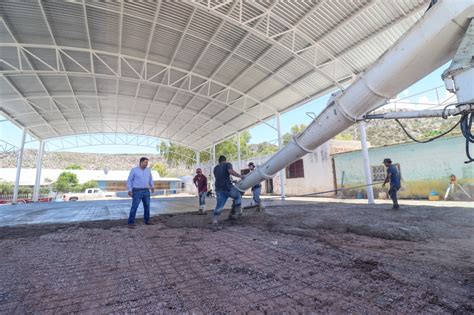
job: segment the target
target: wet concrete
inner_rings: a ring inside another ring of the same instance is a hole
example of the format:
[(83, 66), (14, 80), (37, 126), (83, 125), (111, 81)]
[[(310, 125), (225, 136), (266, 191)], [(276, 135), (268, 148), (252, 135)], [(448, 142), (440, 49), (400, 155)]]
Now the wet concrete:
[[(128, 218), (132, 199), (112, 200), (103, 199), (103, 200), (68, 202), (56, 202), (27, 204), (7, 205), (0, 206), (0, 226), (13, 226), (25, 224), (65, 223), (107, 220), (115, 220)], [(192, 209), (197, 207), (198, 202), (196, 197), (171, 197), (167, 198), (153, 198), (151, 201), (150, 214), (154, 216), (165, 213), (173, 213), (188, 212)], [(143, 206), (141, 203), (137, 212), (137, 219), (143, 218)], [(209, 209), (215, 205), (215, 200), (211, 198), (207, 201)]]
[[(404, 205), (401, 210), (391, 210), (389, 204), (373, 205), (328, 202), (269, 201), (265, 212), (247, 210), (238, 222), (222, 221), (223, 230), (211, 232), (211, 212), (200, 216), (195, 211), (184, 213), (164, 213), (153, 217), (151, 226), (139, 223), (135, 229), (127, 229), (124, 219), (55, 224), (39, 224), (0, 228), (0, 313), (228, 313), (414, 313), (432, 313), (469, 314), (474, 312), (474, 210), (470, 207), (437, 207)], [(194, 210), (195, 198), (163, 201), (182, 205), (172, 209)], [(225, 210), (222, 219), (229, 215)]]
[[(28, 224), (71, 223), (94, 221), (101, 221), (127, 219), (131, 204), (131, 199), (122, 199), (118, 200), (102, 199), (102, 200), (70, 202), (60, 202), (38, 203), (11, 205), (0, 205), (0, 226), (14, 226)], [(387, 200), (377, 200), (375, 205), (367, 205), (367, 200), (344, 200), (329, 198), (303, 198), (293, 197), (282, 200), (276, 196), (271, 197), (263, 197), (265, 205), (272, 207), (283, 207), (317, 205), (327, 205), (323, 207), (316, 206), (313, 210), (318, 210), (318, 216), (313, 217), (320, 221), (321, 227), (328, 226), (333, 226), (331, 219), (327, 217), (328, 213), (325, 209), (354, 209), (367, 209), (359, 214), (358, 210), (354, 214), (363, 221), (367, 216), (390, 215), (376, 213), (375, 209), (390, 209), (391, 202)], [(150, 211), (152, 217), (162, 214), (172, 214), (197, 211), (198, 203), (197, 197), (188, 195), (179, 195), (175, 196), (152, 198)], [(435, 202), (412, 200), (402, 200), (401, 204), (404, 210), (417, 208), (422, 209), (431, 209), (425, 214), (417, 213), (413, 216), (420, 215), (424, 218), (437, 213), (451, 213), (453, 208), (474, 209), (474, 202)], [(394, 222), (392, 227), (384, 227), (386, 233), (393, 229), (408, 229), (412, 218), (411, 211), (402, 211), (401, 218), (408, 216), (404, 222)], [(210, 210), (215, 207), (215, 198), (206, 198), (206, 209)], [(140, 204), (137, 214), (137, 219), (143, 219), (143, 205)], [(343, 223), (346, 218), (356, 219), (347, 213), (336, 220)], [(244, 196), (243, 205), (247, 207), (252, 201), (248, 196)], [(353, 226), (349, 228), (355, 232), (360, 228)], [(225, 207), (231, 207), (230, 199)]]

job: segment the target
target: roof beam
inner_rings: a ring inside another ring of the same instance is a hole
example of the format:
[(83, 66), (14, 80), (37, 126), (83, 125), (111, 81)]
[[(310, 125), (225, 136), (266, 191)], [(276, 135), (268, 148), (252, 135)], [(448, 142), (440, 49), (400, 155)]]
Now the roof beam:
[[(187, 31), (193, 19), (196, 9), (193, 9), (193, 10), (183, 31), (182, 31), (180, 39), (177, 44), (169, 63), (170, 67), (173, 64), (181, 46), (184, 39), (187, 33)], [(170, 100), (165, 108), (162, 112), (160, 116), (156, 121), (157, 122), (161, 120), (164, 114), (175, 99), (178, 94), (178, 90), (177, 90)], [(162, 83), (166, 80), (166, 75), (164, 75), (161, 81)], [(190, 76), (188, 80), (191, 80)], [(158, 90), (157, 93), (159, 92)]]
[[(67, 84), (70, 89), (73, 96), (74, 103), (76, 106), (76, 107), (80, 114), (87, 132), (90, 132), (89, 128), (86, 121), (85, 116), (81, 108), (77, 99), (77, 96), (72, 85), (67, 71), (66, 70), (65, 76)], [(62, 65), (64, 69), (66, 69), (62, 60), (60, 60)]]
[[(233, 78), (229, 85), (231, 85), (241, 78), (243, 76), (256, 64), (261, 60), (271, 51), (272, 47), (273, 46), (269, 46), (257, 59), (254, 63), (255, 64), (251, 64), (246, 68), (240, 72), (237, 76)], [(294, 59), (292, 58), (291, 58), (287, 61), (271, 74), (266, 76), (265, 78), (261, 80), (256, 84), (255, 83), (254, 88), (264, 81), (277, 73), (278, 73), (278, 69), (280, 69), (286, 65)], [(235, 49), (236, 50), (239, 48), (252, 33), (248, 32), (246, 36), (241, 40)], [(255, 26), (256, 28), (260, 24), (263, 19), (264, 16), (261, 16)], [(270, 10), (279, 2), (275, 2), (267, 9)], [(245, 94), (249, 94), (247, 93), (252, 90), (252, 88), (247, 90)], [(207, 108), (209, 104), (202, 109), (203, 111)], [(222, 62), (221, 67), (223, 64)], [(270, 127), (274, 128), (273, 126)]]
[(331, 28), (322, 35), (316, 39), (317, 42), (321, 42), (336, 32), (340, 29), (345, 26), (361, 14), (371, 8), (376, 4), (377, 4), (377, 0), (369, 0), (365, 5), (360, 7), (357, 9), (350, 15), (345, 19), (337, 24), (338, 25), (331, 26)]
[[(65, 123), (67, 125), (71, 132), (75, 132), (71, 125), (68, 122), (66, 118), (63, 113), (57, 105), (52, 99), (50, 93), (37, 73), (34, 73), (35, 76), (42, 88), (49, 98), (50, 102), (50, 105), (54, 105), (54, 106), (57, 111), (61, 116)], [(39, 1), (39, 5), (45, 22), (47, 26), (48, 30), (54, 44), (56, 44), (51, 28), (48, 21), (43, 7), (41, 1)], [(19, 42), (6, 21), (2, 18), (2, 22), (7, 31), (13, 40), (18, 44)], [(26, 54), (25, 54), (23, 49), (18, 49), (15, 51), (19, 54), (22, 54), (24, 58), (32, 69), (34, 68), (31, 62)], [(21, 61), (21, 56), (19, 55), (18, 57)], [(35, 112), (39, 113), (38, 111)]]
[[(222, 68), (225, 64), (237, 51), (248, 38), (252, 33), (248, 32), (239, 42), (227, 56), (213, 71), (209, 77), (212, 80), (215, 76)], [(223, 19), (217, 30), (209, 42), (210, 44), (214, 38), (226, 22)], [(239, 1), (234, 1), (228, 11), (228, 14), (232, 12)], [(255, 18), (257, 27), (263, 20), (264, 15)], [(199, 112), (200, 113), (205, 112), (212, 102), (207, 103)], [(277, 0), (270, 5), (270, 9), (274, 7), (278, 2)], [(191, 123), (195, 119), (194, 117), (185, 123), (187, 124)], [(199, 59), (200, 60), (208, 46), (203, 51)], [(234, 81), (232, 81), (229, 85), (230, 87)], [(273, 111), (276, 112), (276, 110), (272, 107)], [(252, 62), (249, 67), (253, 66)], [(194, 66), (198, 65), (196, 62)], [(248, 23), (249, 21), (245, 22)], [(176, 132), (173, 136), (177, 133)]]
[[(63, 113), (52, 99), (51, 95), (40, 78), (36, 71), (32, 71), (32, 75), (33, 73), (49, 98), (50, 100), (50, 104), (53, 104), (62, 117), (66, 124), (73, 133), (76, 132), (68, 122)], [(48, 21), (41, 1), (39, 0), (39, 5), (41, 9), (43, 16), (45, 22), (48, 28), (49, 33), (54, 44), (56, 45), (56, 41), (53, 33)], [(15, 37), (6, 21), (2, 18), (1, 20), (9, 33), (17, 45), (20, 45), (19, 41)], [(21, 48), (16, 51), (23, 54), (24, 58), (32, 69), (35, 69), (28, 57), (25, 53), (24, 47), (18, 46)], [(63, 65), (64, 70), (65, 68), (62, 59), (60, 55), (59, 51), (55, 51), (58, 59)], [(80, 111), (83, 118), (84, 116), (81, 110), (78, 105), (79, 112)], [(31, 55), (34, 56), (31, 52), (27, 52)], [(87, 126), (85, 120), (84, 118), (84, 124)], [(20, 61), (22, 56), (19, 56)], [(54, 67), (49, 67), (54, 70)], [(27, 103), (31, 106), (29, 102)], [(54, 130), (56, 133), (58, 131)], [(3, 77), (6, 79), (6, 76)], [(37, 56), (37, 58), (41, 61)], [(58, 69), (59, 72), (59, 66)]]
[(9, 85), (20, 97), (22, 100), (23, 98), (24, 103), (28, 105), (33, 112), (38, 115), (39, 118), (44, 122), (46, 126), (50, 129), (58, 136), (60, 135), (58, 131), (49, 124), (49, 123), (41, 113), (31, 104), (29, 100), (27, 100), (25, 96), (12, 82), (10, 82), (12, 81), (2, 74), (0, 74), (0, 75)]
[[(195, 112), (189, 109), (186, 109), (185, 112), (190, 114), (192, 115), (196, 115), (201, 118), (205, 119), (207, 121), (211, 121), (210, 117), (203, 114), (204, 113)], [(37, 99), (41, 99), (48, 98), (48, 96), (33, 96), (32, 97), (28, 97), (24, 98), (28, 101), (29, 101)], [(90, 98), (97, 99), (97, 96), (94, 94), (86, 95), (88, 94), (81, 94), (82, 99), (83, 98)], [(59, 103), (61, 103), (55, 99), (55, 97), (59, 98), (64, 97), (74, 97), (70, 95), (56, 95), (56, 96), (52, 98)], [(10, 99), (6, 101), (6, 103), (16, 101), (22, 101), (25, 99), (21, 98), (15, 99), (17, 98), (13, 99)], [(27, 115), (29, 113), (21, 113), (13, 115), (12, 116), (12, 117), (19, 118), (23, 116), (23, 115)], [(65, 111), (65, 113), (69, 113), (71, 114), (75, 113), (74, 109), (69, 111)], [(213, 121), (218, 124), (220, 125), (218, 126), (224, 126), (223, 124), (218, 122), (219, 121)], [(99, 100), (102, 98), (109, 98), (106, 96), (99, 96)], [(73, 121), (70, 118), (69, 121)], [(46, 111), (45, 113), (50, 113)], [(141, 121), (144, 123), (144, 120)], [(133, 97), (129, 97), (127, 98), (131, 98)]]
[[(221, 21), (221, 22), (204, 48), (199, 55), (194, 64), (190, 72), (194, 72), (197, 66), (205, 55), (205, 54), (213, 42), (218, 33), (220, 32), (226, 21)], [(163, 133), (166, 133), (168, 129), (178, 118), (183, 110), (186, 109), (189, 104), (195, 99), (194, 95), (184, 106), (165, 130), (163, 130)], [(185, 34), (188, 29), (195, 12), (198, 9), (194, 8), (192, 15), (188, 23), (181, 39), (183, 39)], [(237, 3), (237, 1), (233, 1), (228, 11), (229, 13), (233, 10)], [(175, 93), (170, 102), (170, 103), (174, 100), (178, 93)], [(173, 59), (178, 52), (178, 46), (173, 56)], [(211, 100), (206, 106), (212, 103)], [(200, 90), (206, 85), (201, 86)], [(185, 83), (182, 81), (181, 86)], [(211, 75), (210, 79), (213, 77)], [(210, 88), (210, 82), (209, 85)]]
[[(26, 127), (15, 118), (9, 113), (2, 108), (0, 108), (0, 115), (8, 119), (6, 120), (12, 123), (19, 128), (26, 128)], [(38, 136), (39, 135), (32, 131), (27, 128), (27, 132), (28, 133), (35, 137), (38, 140), (42, 140), (42, 137)], [(0, 76), (1, 78), (1, 74)]]
[[(155, 13), (152, 25), (147, 43), (147, 46), (143, 63), (140, 73), (140, 78), (146, 77), (146, 72), (148, 59), (152, 42), (154, 35), (157, 23), (161, 5), (162, 1), (158, 0), (156, 6)], [(136, 102), (141, 85), (144, 81), (140, 80), (137, 86), (135, 94), (135, 98), (132, 107), (132, 111), (133, 113), (136, 105)]]
[[(262, 83), (276, 75), (279, 71), (279, 70), (283, 68), (295, 59), (295, 57), (289, 59), (282, 64), (274, 71), (262, 79), (245, 92), (246, 95), (252, 90), (258, 87)], [(318, 9), (324, 4), (324, 0), (323, 0), (318, 3), (306, 14), (295, 24), (295, 29), (304, 22), (304, 20)], [(253, 66), (251, 65), (245, 69), (241, 72), (235, 77), (234, 76), (233, 80), (228, 84), (231, 85), (238, 80), (244, 76)], [(258, 63), (262, 59), (267, 56), (267, 54), (271, 51), (271, 47), (260, 55), (254, 63)], [(338, 82), (335, 78), (329, 78), (328, 81), (337, 83), (336, 86), (343, 88)], [(290, 84), (294, 84), (298, 79), (290, 83)], [(314, 71), (311, 68), (310, 72)], [(306, 95), (307, 99), (310, 96)], [(323, 77), (327, 78), (327, 75)]]
[(360, 46), (365, 43), (371, 40), (398, 24), (407, 20), (411, 18), (422, 10), (426, 9), (426, 3), (421, 3), (408, 13), (400, 16), (389, 23), (386, 24), (382, 27), (371, 33), (367, 36), (357, 42), (353, 43), (337, 53), (336, 56), (339, 57), (344, 55), (355, 48)]
[[(122, 32), (122, 23), (124, 15), (132, 17), (136, 19), (148, 22), (153, 23), (154, 21), (129, 13), (124, 13), (123, 6), (124, 1), (121, 1), (122, 5), (120, 11), (118, 11), (111, 9), (96, 6), (90, 3), (86, 3), (86, 6), (89, 7), (119, 14), (121, 18), (120, 21), (120, 35)], [(157, 21), (156, 25), (179, 32), (184, 32), (180, 29), (174, 28), (169, 25), (161, 23)], [(195, 34), (187, 33), (188, 36), (198, 39), (202, 41), (207, 42), (208, 40)], [(253, 61), (245, 57), (236, 53), (234, 50), (233, 54), (244, 60), (249, 62)], [(231, 52), (231, 51), (215, 43), (212, 44), (224, 51)], [(233, 1), (229, 1), (227, 2), (221, 3), (215, 6), (214, 8), (223, 6)], [(119, 54), (121, 54), (122, 43), (120, 39), (119, 46)], [(258, 66), (268, 72), (272, 72), (263, 66), (260, 65)], [(279, 77), (280, 80), (285, 81), (287, 80), (282, 77)], [(70, 3), (77, 4), (81, 3), (74, 1)], [(119, 70), (121, 66), (119, 63)], [(149, 78), (150, 81), (153, 78)]]
[[(299, 59), (327, 79), (333, 81), (333, 80), (318, 68), (314, 60), (309, 60), (297, 52), (297, 50), (293, 47), (289, 47), (273, 38), (271, 34), (267, 32), (262, 32), (255, 28), (241, 23), (241, 13), (239, 14), (239, 18), (230, 15), (224, 14), (216, 10), (212, 6), (209, 8), (205, 7), (201, 2), (190, 2), (189, 5), (195, 6), (207, 11), (214, 15), (226, 20), (231, 23), (244, 29), (252, 33), (256, 36), (267, 42), (271, 42), (274, 47), (278, 47), (290, 53), (295, 57)], [(332, 54), (315, 42), (305, 34), (298, 30), (297, 29), (291, 30), (291, 26), (284, 20), (265, 8), (259, 5), (255, 2), (245, 2), (240, 5), (254, 6), (253, 7), (266, 13), (271, 23), (272, 19), (285, 26), (289, 31), (290, 36), (299, 36), (305, 39), (308, 43), (313, 44), (319, 49), (323, 50), (330, 57)], [(342, 62), (331, 57), (331, 58), (340, 63), (350, 71), (352, 71), (349, 66), (346, 65)], [(337, 86), (338, 82), (332, 82)]]
[[(139, 141), (133, 142), (135, 137), (137, 139), (141, 137), (151, 138), (156, 141), (152, 143), (154, 148), (160, 142), (165, 139), (156, 136), (144, 134), (136, 133), (123, 134), (119, 133), (103, 132), (92, 132), (90, 133), (79, 134), (68, 136), (60, 136), (46, 139), (49, 144), (58, 148), (62, 148), (60, 150), (66, 149), (66, 148), (76, 147), (80, 140), (86, 144), (83, 146), (96, 145), (101, 143), (92, 144), (91, 139), (95, 139), (98, 141), (103, 141), (104, 146), (107, 140), (112, 144), (135, 145), (143, 146), (144, 141)], [(177, 141), (173, 141), (174, 143), (190, 148), (194, 150), (198, 150), (199, 148), (182, 143)], [(68, 147), (64, 145), (65, 142), (71, 144), (71, 147)], [(119, 121), (126, 123), (129, 121)], [(56, 141), (60, 141), (62, 143), (56, 143)], [(99, 140), (98, 136), (103, 137)], [(139, 123), (139, 121), (135, 121), (133, 122)], [(88, 145), (87, 141), (91, 141)]]
[[(94, 54), (92, 52), (92, 44), (90, 35), (90, 31), (88, 22), (87, 9), (86, 5), (85, 0), (82, 1), (83, 7), (83, 13), (84, 21), (88, 43), (89, 48), (90, 50), (90, 54), (89, 52), (90, 57), (91, 73), (95, 73), (94, 61), (93, 58)], [(97, 104), (97, 108), (100, 115), (102, 118), (102, 113), (101, 106), (99, 100), (98, 90), (97, 85), (97, 79), (95, 75), (93, 79), (95, 93), (96, 93), (98, 101)], [(103, 125), (101, 129), (104, 129)]]
[(326, 4), (326, 0), (321, 0), (318, 2), (308, 11), (294, 24), (294, 27), (295, 29), (299, 27), (309, 16), (313, 15), (316, 11), (320, 9), (322, 5)]
[[(229, 85), (208, 78), (208, 77), (177, 67), (157, 62), (148, 61), (148, 64), (156, 65), (165, 68), (161, 71), (167, 71), (171, 70), (182, 73), (183, 75), (189, 75), (193, 77), (198, 78), (204, 81), (208, 81), (213, 85), (228, 89), (233, 92), (241, 96), (246, 96), (256, 103), (262, 104), (270, 109), (273, 109), (270, 105), (262, 103), (258, 100), (241, 92), (241, 91), (234, 88)], [(0, 43), (0, 47), (9, 47), (32, 48), (39, 48), (50, 49), (63, 52), (63, 50), (91, 53), (90, 49), (78, 48), (79, 47), (59, 46), (31, 44), (16, 43), (14, 44), (8, 43)], [(122, 55), (115, 53), (97, 50), (93, 50), (92, 53), (106, 55), (118, 58), (123, 60), (128, 63), (127, 59), (139, 61), (144, 63), (144, 59), (131, 56)], [(70, 71), (59, 71), (51, 67), (51, 71), (47, 70), (34, 70), (38, 73), (51, 73), (56, 71), (58, 73), (81, 73)], [(0, 70), (0, 73), (8, 74), (17, 73), (17, 71), (9, 70)], [(143, 78), (148, 83), (155, 83), (149, 79)], [(97, 75), (97, 73), (89, 73), (93, 75)], [(21, 72), (25, 72), (30, 70), (25, 70)], [(120, 78), (124, 75), (119, 75)], [(69, 56), (68, 58), (73, 58)]]

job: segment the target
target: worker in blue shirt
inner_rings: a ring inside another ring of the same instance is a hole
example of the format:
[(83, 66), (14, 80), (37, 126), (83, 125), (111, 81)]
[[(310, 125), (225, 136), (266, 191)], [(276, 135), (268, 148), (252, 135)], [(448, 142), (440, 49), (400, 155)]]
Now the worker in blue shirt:
[[(257, 183), (259, 184), (254, 185), (251, 189), (253, 197), (253, 201), (257, 207), (257, 211), (261, 211), (264, 210), (264, 207), (260, 197), (261, 193), (262, 186), (261, 183)], [(254, 163), (253, 162), (249, 162), (248, 165), (250, 172), (253, 172), (256, 168)]]
[(386, 183), (390, 182), (390, 188), (388, 193), (393, 202), (393, 209), (399, 209), (399, 206), (397, 198), (397, 193), (399, 189), (400, 191), (401, 185), (400, 178), (400, 174), (396, 166), (391, 164), (393, 163), (392, 162), (390, 158), (384, 158), (383, 163), (387, 169), (387, 174), (383, 184), (382, 185), (384, 188)]
[(139, 160), (139, 165), (131, 169), (127, 182), (128, 195), (132, 198), (132, 204), (128, 220), (128, 228), (134, 228), (136, 213), (140, 202), (143, 202), (144, 212), (144, 220), (146, 225), (151, 225), (150, 218), (150, 191), (154, 193), (154, 185), (151, 171), (148, 167), (149, 158), (143, 157)]

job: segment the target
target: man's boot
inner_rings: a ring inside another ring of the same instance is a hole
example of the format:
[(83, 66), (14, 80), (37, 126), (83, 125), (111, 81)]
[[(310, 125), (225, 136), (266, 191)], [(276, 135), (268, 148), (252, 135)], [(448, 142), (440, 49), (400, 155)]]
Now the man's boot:
[(233, 201), (231, 208), (231, 210), (227, 219), (227, 221), (235, 221), (236, 219), (236, 212), (235, 201)]
[(214, 232), (221, 229), (223, 228), (219, 225), (218, 219), (218, 216), (214, 215), (213, 217), (212, 226), (212, 231), (214, 231)]
[(241, 218), (242, 214), (242, 209), (241, 205), (237, 205), (236, 207), (235, 205), (235, 212), (234, 216), (238, 219)]

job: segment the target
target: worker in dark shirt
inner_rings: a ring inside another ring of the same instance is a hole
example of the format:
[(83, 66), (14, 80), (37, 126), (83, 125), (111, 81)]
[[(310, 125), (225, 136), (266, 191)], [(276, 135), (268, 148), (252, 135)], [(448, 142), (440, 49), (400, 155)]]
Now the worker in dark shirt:
[(242, 179), (246, 176), (238, 174), (238, 173), (232, 169), (232, 164), (227, 162), (225, 156), (219, 156), (219, 164), (215, 167), (213, 171), (215, 180), (215, 188), (217, 200), (216, 201), (216, 207), (213, 214), (213, 231), (221, 228), (219, 225), (219, 217), (224, 207), (226, 202), (229, 197), (234, 200), (235, 210), (235, 216), (240, 217), (242, 212), (241, 203), (241, 194), (239, 190), (233, 185), (231, 179), (231, 175)]
[(384, 188), (386, 183), (390, 182), (390, 188), (388, 193), (393, 202), (393, 209), (399, 209), (399, 206), (397, 198), (397, 193), (399, 189), (400, 191), (401, 185), (400, 178), (400, 174), (396, 166), (391, 164), (393, 163), (392, 162), (390, 158), (384, 158), (383, 163), (387, 169), (387, 174), (383, 184), (382, 185)]
[[(256, 205), (257, 207), (257, 211), (265, 210), (260, 197), (261, 193), (262, 186), (261, 183), (257, 183), (259, 184), (254, 185), (251, 189), (253, 197), (253, 201)], [(253, 172), (255, 169), (255, 164), (252, 162), (251, 161), (248, 165), (250, 172)]]
[(207, 188), (207, 178), (206, 176), (202, 174), (202, 169), (197, 167), (196, 171), (196, 175), (193, 179), (193, 183), (194, 183), (198, 190), (199, 202), (199, 214), (204, 214), (205, 212), (205, 200), (208, 189)]

